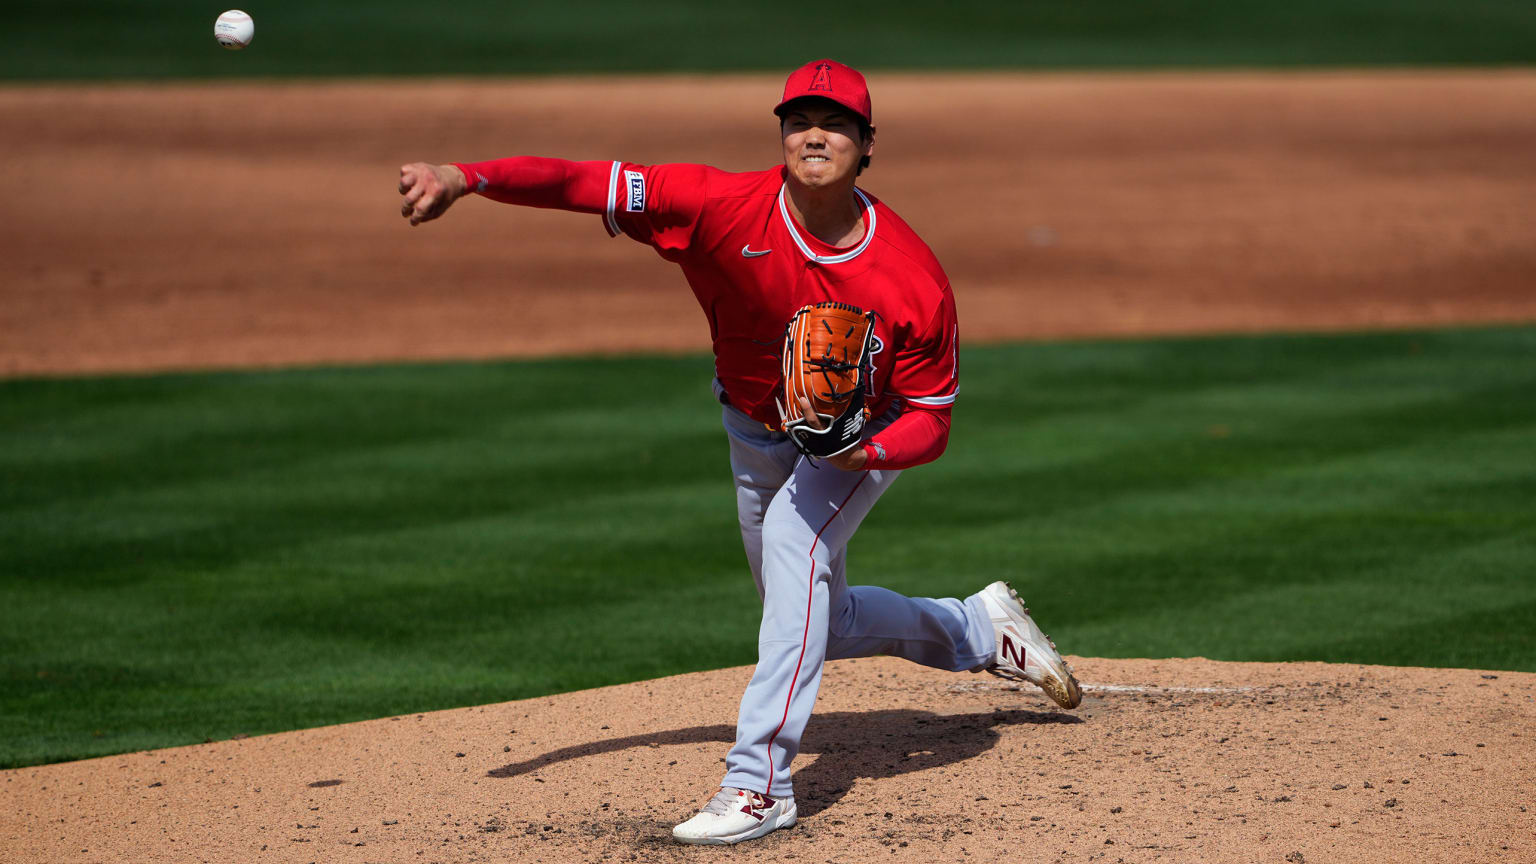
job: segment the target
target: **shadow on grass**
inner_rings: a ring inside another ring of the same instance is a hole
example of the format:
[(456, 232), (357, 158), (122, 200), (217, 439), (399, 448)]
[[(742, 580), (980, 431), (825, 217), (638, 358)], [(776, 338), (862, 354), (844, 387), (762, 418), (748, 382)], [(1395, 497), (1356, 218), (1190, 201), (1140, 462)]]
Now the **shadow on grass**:
[[(881, 779), (966, 761), (990, 750), (1000, 738), (998, 726), (1076, 724), (1085, 722), (1081, 717), (1064, 713), (1010, 710), (951, 715), (908, 709), (868, 712), (835, 712), (813, 716), (802, 739), (801, 753), (815, 753), (824, 756), (795, 772), (797, 806), (801, 816), (812, 816), (837, 803), (859, 778)], [(716, 742), (727, 746), (735, 741), (735, 727), (719, 724), (628, 736), (566, 747), (486, 772), (492, 778), (512, 778), (561, 762), (655, 745), (677, 745)]]

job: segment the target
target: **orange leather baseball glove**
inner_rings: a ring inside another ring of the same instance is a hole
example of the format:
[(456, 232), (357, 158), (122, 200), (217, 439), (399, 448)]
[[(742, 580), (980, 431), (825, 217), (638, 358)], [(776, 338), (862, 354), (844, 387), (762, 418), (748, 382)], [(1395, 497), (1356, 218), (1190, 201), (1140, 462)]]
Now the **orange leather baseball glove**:
[(784, 392), (779, 405), (783, 431), (789, 434), (796, 447), (806, 455), (824, 458), (840, 454), (859, 444), (867, 413), (865, 395), (869, 356), (874, 334), (875, 314), (845, 303), (827, 302), (801, 308), (788, 322), (783, 353)]

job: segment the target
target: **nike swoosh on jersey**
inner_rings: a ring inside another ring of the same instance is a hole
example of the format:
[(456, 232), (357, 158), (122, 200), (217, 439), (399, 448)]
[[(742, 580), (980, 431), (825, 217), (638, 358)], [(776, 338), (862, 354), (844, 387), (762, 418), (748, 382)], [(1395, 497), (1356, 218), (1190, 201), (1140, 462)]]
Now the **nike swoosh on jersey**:
[(745, 244), (740, 252), (743, 257), (750, 258), (757, 257), (771, 253), (773, 249), (766, 249), (758, 251), (749, 250), (750, 244)]

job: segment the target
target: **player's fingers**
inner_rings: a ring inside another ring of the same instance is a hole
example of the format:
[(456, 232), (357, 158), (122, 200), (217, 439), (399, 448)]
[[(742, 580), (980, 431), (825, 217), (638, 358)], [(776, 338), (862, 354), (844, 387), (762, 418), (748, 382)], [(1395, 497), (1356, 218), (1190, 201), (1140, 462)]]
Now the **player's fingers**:
[(809, 425), (818, 430), (823, 429), (824, 425), (819, 415), (815, 411), (810, 401), (803, 395), (797, 397), (801, 409), (802, 415), (806, 420)]
[(410, 220), (413, 225), (435, 218), (438, 214), (435, 210), (436, 199), (431, 196), (426, 196), (417, 202), (411, 213)]
[(426, 186), (418, 176), (413, 183), (402, 190), (401, 212), (403, 216), (411, 216), (415, 211), (420, 200), (426, 194)]
[(400, 167), (400, 178), (398, 186), (400, 195), (406, 194), (411, 187), (419, 183), (419, 175), (414, 164), (407, 164)]

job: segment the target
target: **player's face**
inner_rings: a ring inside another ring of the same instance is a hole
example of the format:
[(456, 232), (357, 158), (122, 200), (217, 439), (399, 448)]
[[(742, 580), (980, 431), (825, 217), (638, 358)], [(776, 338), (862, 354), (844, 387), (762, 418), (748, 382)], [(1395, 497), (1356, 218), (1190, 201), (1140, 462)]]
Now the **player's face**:
[(859, 122), (855, 116), (835, 103), (811, 100), (792, 104), (783, 117), (781, 129), (785, 164), (791, 176), (802, 185), (812, 188), (822, 188), (852, 182), (862, 158), (873, 150), (873, 136), (862, 138)]

